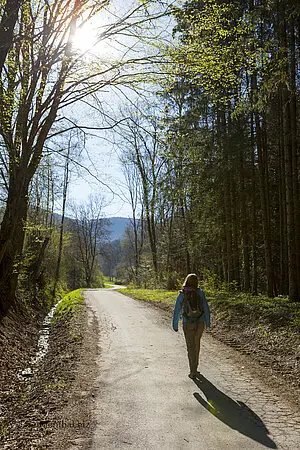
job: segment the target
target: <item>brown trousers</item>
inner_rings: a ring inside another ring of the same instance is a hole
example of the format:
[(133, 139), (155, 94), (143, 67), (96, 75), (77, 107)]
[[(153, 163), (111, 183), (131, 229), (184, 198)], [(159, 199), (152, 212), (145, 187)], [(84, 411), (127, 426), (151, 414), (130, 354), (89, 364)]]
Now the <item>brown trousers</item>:
[(200, 341), (205, 327), (205, 323), (203, 321), (199, 323), (195, 322), (196, 323), (189, 323), (187, 322), (183, 323), (183, 329), (185, 337), (187, 348), (188, 357), (189, 361), (190, 371), (191, 374), (196, 374), (199, 362), (200, 346)]

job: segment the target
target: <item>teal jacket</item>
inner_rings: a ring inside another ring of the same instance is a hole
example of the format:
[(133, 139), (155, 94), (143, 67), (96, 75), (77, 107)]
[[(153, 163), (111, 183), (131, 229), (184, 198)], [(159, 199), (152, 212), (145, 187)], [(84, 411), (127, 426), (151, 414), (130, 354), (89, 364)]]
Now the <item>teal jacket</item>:
[[(199, 323), (203, 321), (205, 322), (207, 327), (210, 327), (210, 312), (208, 304), (203, 291), (199, 288), (198, 287), (197, 292), (201, 299), (201, 306), (204, 312), (202, 316), (199, 318), (187, 319), (186, 317), (182, 316), (182, 323), (189, 322), (197, 322)], [(178, 330), (178, 324), (182, 310), (182, 306), (184, 298), (184, 293), (180, 292), (177, 298), (174, 309), (173, 316), (173, 321), (172, 325), (174, 330)]]

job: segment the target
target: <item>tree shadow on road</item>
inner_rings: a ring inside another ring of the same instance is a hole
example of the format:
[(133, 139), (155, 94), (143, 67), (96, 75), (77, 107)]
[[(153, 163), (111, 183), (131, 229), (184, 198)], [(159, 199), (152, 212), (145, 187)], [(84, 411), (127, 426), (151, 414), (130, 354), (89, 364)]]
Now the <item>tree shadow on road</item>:
[(199, 393), (194, 393), (194, 396), (201, 405), (217, 418), (230, 427), (236, 430), (240, 433), (256, 441), (269, 448), (277, 449), (277, 447), (274, 441), (268, 436), (269, 432), (263, 422), (247, 405), (242, 402), (234, 400), (218, 389), (201, 374), (198, 380), (194, 380), (196, 384), (206, 397), (206, 401)]

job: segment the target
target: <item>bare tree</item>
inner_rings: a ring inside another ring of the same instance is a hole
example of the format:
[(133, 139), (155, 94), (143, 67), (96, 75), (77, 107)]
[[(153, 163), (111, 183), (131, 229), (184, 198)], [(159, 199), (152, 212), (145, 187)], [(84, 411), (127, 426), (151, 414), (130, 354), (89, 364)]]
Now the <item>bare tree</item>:
[(128, 230), (127, 235), (128, 239), (132, 240), (132, 245), (134, 257), (133, 265), (132, 269), (135, 280), (138, 278), (138, 274), (141, 256), (144, 244), (144, 212), (142, 192), (139, 174), (137, 167), (129, 160), (121, 156), (121, 161), (128, 191), (130, 204), (132, 209), (131, 230)]
[(109, 220), (103, 218), (103, 208), (104, 204), (102, 196), (91, 195), (88, 202), (78, 206), (74, 205), (73, 210), (75, 214), (75, 226), (73, 232), (77, 243), (79, 258), (84, 270), (86, 287), (91, 287), (96, 268), (99, 267), (99, 257), (108, 235), (108, 228)]
[(64, 170), (63, 181), (62, 206), (61, 215), (59, 237), (59, 244), (57, 262), (54, 280), (53, 291), (53, 298), (55, 298), (57, 285), (59, 281), (60, 275), (60, 269), (62, 257), (63, 245), (64, 227), (66, 206), (67, 200), (67, 195), (69, 183), (70, 162), (70, 158), (72, 143), (72, 136), (70, 136), (68, 140), (65, 158)]
[[(154, 271), (157, 276), (158, 272), (158, 257), (157, 253), (158, 249), (157, 242), (156, 219), (156, 212), (158, 189), (160, 181), (160, 177), (165, 161), (162, 149), (163, 144), (160, 138), (160, 126), (157, 111), (148, 105), (145, 109), (146, 113), (142, 115), (139, 108), (130, 111), (130, 119), (126, 120), (126, 125), (122, 125), (122, 132), (121, 145), (123, 148), (123, 153), (127, 166), (130, 165), (136, 169), (131, 169), (131, 178), (134, 172), (135, 178), (139, 178), (141, 189), (144, 214), (150, 246)], [(132, 185), (132, 177), (130, 181)]]

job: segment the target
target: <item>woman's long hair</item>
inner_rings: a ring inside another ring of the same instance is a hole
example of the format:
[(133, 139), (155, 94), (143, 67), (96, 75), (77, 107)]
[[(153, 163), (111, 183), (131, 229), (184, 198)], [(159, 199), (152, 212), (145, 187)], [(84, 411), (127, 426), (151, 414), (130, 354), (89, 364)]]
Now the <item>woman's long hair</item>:
[(184, 281), (183, 285), (183, 289), (186, 288), (190, 288), (194, 290), (197, 290), (198, 286), (198, 278), (196, 274), (194, 273), (190, 273), (192, 274), (188, 274)]
[[(184, 302), (184, 309), (183, 314), (187, 314), (187, 311), (191, 309), (196, 310), (199, 303), (199, 300), (197, 294), (198, 282), (198, 278), (196, 274), (192, 273), (193, 274), (188, 274), (184, 281), (182, 291), (181, 291), (184, 295), (187, 301), (188, 302)], [(189, 306), (186, 305), (188, 304)]]

